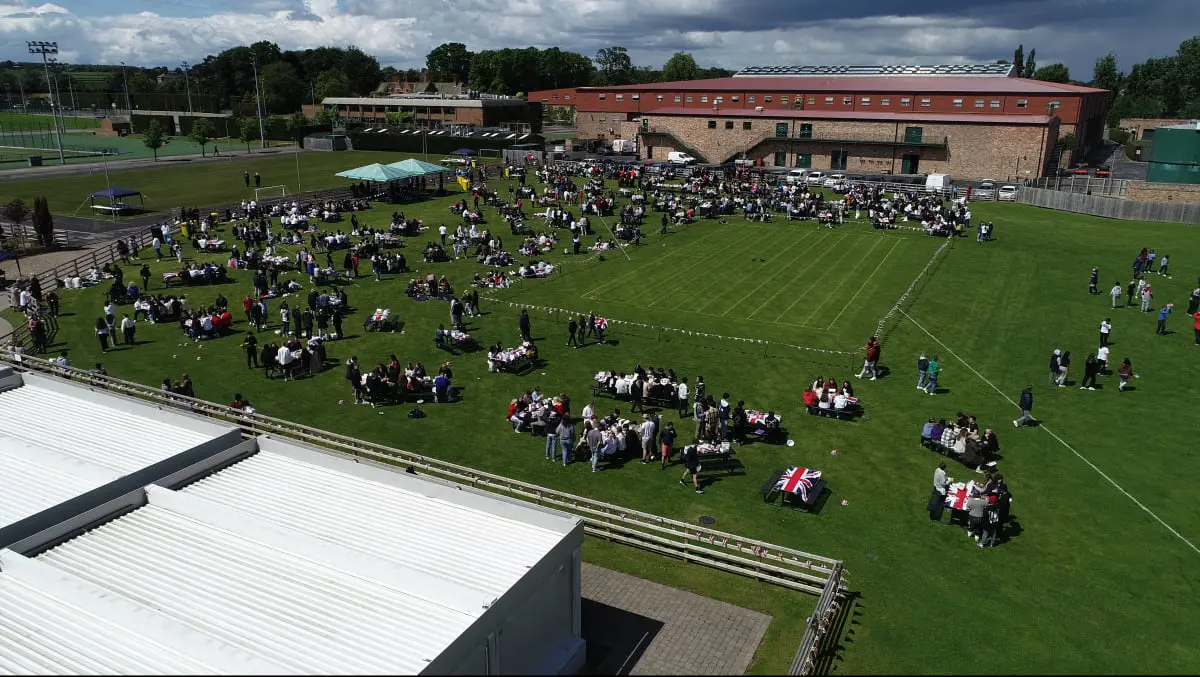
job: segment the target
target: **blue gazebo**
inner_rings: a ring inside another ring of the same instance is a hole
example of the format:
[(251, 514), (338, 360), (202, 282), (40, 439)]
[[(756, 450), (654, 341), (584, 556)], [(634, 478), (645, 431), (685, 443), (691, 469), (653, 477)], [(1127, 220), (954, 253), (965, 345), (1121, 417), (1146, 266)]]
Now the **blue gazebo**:
[[(137, 206), (125, 202), (121, 199), (135, 196), (139, 198), (140, 207), (144, 207), (144, 199), (140, 191), (119, 187), (110, 187), (93, 193), (89, 196), (91, 203), (91, 208), (95, 211), (101, 211), (113, 214), (117, 214), (135, 209)], [(108, 204), (95, 204), (96, 199), (108, 200)]]

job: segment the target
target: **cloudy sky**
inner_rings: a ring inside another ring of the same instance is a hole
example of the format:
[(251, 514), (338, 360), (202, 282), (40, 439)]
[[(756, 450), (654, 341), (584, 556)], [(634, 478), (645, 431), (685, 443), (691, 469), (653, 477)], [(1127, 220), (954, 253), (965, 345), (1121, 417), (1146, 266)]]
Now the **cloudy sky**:
[(1065, 61), (1075, 78), (1089, 80), (1094, 59), (1109, 51), (1116, 53), (1123, 70), (1148, 57), (1173, 53), (1178, 43), (1200, 32), (1200, 0), (970, 0), (938, 3), (913, 0), (64, 0), (41, 4), (24, 0), (0, 0), (0, 59), (27, 60), (23, 40), (59, 41), (63, 62), (177, 65), (181, 60), (198, 61), (225, 48), (266, 38), (286, 49), (353, 44), (378, 57), (383, 66), (420, 67), (428, 50), (445, 41), (463, 42), (472, 50), (504, 47), (557, 46), (593, 56), (600, 46), (626, 45), (637, 65), (659, 66), (676, 50), (691, 51), (702, 66), (738, 67), (756, 64), (848, 64), (985, 62), (1010, 57), (1017, 43), (1037, 48), (1039, 65)]

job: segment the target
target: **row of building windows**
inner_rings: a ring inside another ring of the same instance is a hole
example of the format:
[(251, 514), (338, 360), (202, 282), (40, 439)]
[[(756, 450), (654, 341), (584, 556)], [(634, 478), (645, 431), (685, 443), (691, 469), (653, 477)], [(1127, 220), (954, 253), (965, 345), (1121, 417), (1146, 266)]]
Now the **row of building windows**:
[[(984, 108), (985, 104), (995, 109), (1001, 108), (1001, 99), (991, 99), (990, 103), (983, 99), (974, 99), (974, 108)], [(673, 103), (693, 103), (695, 98), (691, 95), (673, 95)], [(923, 96), (920, 100), (920, 107), (930, 107), (932, 103), (931, 98)], [(860, 106), (872, 106), (872, 97), (860, 97)], [(911, 105), (911, 97), (900, 97), (899, 106), (906, 107)], [(879, 106), (891, 106), (891, 97), (880, 97)], [(1017, 108), (1028, 108), (1028, 99), (1017, 99)], [(954, 107), (963, 107), (964, 99), (955, 97), (952, 101)], [(848, 106), (853, 104), (853, 96), (844, 96), (841, 103)], [(825, 96), (824, 105), (834, 105), (835, 97)], [(790, 96), (780, 96), (781, 105), (789, 105)], [(774, 96), (765, 95), (762, 102), (768, 104), (773, 103)], [(701, 95), (699, 99), (700, 103), (709, 103), (709, 95)], [(724, 97), (717, 96), (711, 102), (715, 104), (724, 103)], [(746, 103), (757, 104), (755, 95), (749, 95)], [(807, 105), (816, 105), (816, 97), (807, 97)], [(796, 106), (803, 106), (802, 97), (796, 96), (795, 101)], [(740, 103), (740, 96), (731, 96), (731, 103)], [(624, 101), (624, 94), (615, 94), (616, 101)], [(656, 101), (664, 102), (664, 95), (656, 95)], [(598, 100), (606, 100), (607, 94), (601, 93)], [(639, 100), (641, 95), (633, 94), (631, 100)]]
[[(752, 130), (752, 123), (749, 121), (742, 121), (742, 129), (746, 131)], [(734, 129), (734, 121), (727, 120), (724, 124), (725, 130), (730, 130)], [(708, 129), (717, 129), (717, 120), (708, 120)]]

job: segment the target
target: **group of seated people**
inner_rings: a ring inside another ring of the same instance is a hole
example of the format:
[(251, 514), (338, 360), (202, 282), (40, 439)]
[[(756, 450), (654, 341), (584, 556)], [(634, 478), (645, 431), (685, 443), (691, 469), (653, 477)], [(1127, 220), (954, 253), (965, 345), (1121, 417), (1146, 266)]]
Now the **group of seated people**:
[(555, 268), (552, 264), (542, 261), (532, 261), (526, 264), (522, 264), (518, 270), (518, 275), (523, 278), (543, 278), (554, 272)]
[(410, 362), (402, 368), (396, 356), (392, 354), (386, 366), (381, 362), (373, 369), (362, 374), (360, 383), (367, 400), (373, 403), (399, 399), (403, 396), (415, 396), (432, 393), (435, 402), (449, 402), (454, 394), (451, 387), (453, 374), (450, 362), (446, 362), (441, 365), (436, 375), (430, 376), (422, 362)]
[(853, 387), (849, 380), (844, 380), (839, 388), (836, 378), (831, 376), (824, 379), (818, 376), (804, 392), (802, 398), (806, 411), (811, 415), (833, 416), (842, 417), (846, 415), (852, 415), (859, 410), (860, 404), (854, 393)]
[(443, 246), (437, 243), (429, 242), (423, 250), (423, 254), (424, 262), (443, 262), (450, 261)]
[(494, 250), (484, 245), (480, 245), (476, 251), (476, 262), (488, 266), (508, 266), (515, 263), (515, 259), (509, 252), (502, 250)]
[(300, 374), (316, 375), (323, 371), (327, 355), (322, 336), (311, 336), (303, 341), (296, 337), (287, 338), (282, 344), (266, 343), (260, 350), (260, 359), (266, 378), (273, 379), (277, 373), (282, 374), (285, 381), (293, 380)]
[(412, 278), (406, 288), (406, 295), (413, 298), (418, 299), (451, 295), (454, 291), (444, 274), (438, 279), (432, 273), (423, 278)]
[(219, 266), (210, 262), (202, 264), (194, 263), (176, 272), (166, 272), (162, 274), (163, 280), (168, 283), (172, 280), (180, 280), (186, 285), (204, 283), (209, 284), (224, 283), (228, 278), (226, 270), (223, 266)]
[(426, 228), (422, 221), (417, 219), (406, 219), (402, 212), (394, 212), (389, 227), (389, 233), (397, 235), (412, 236), (418, 235), (426, 230)]
[(552, 251), (557, 241), (553, 234), (543, 234), (527, 236), (522, 243), (520, 251), (523, 255), (532, 257), (547, 252)]
[(524, 341), (519, 345), (510, 349), (505, 349), (499, 341), (488, 349), (487, 358), (488, 372), (497, 373), (502, 371), (519, 372), (536, 361), (538, 353), (535, 344), (530, 341)]
[(135, 322), (142, 316), (153, 324), (170, 321), (176, 319), (182, 314), (187, 313), (187, 301), (186, 296), (140, 294), (133, 303), (134, 311), (133, 318)]
[(478, 272), (473, 276), (472, 286), (476, 287), (497, 288), (504, 288), (512, 285), (511, 280), (502, 272), (498, 270), (487, 272), (482, 278)]
[[(673, 406), (678, 397), (679, 380), (674, 370), (652, 367), (644, 368), (638, 363), (631, 373), (605, 371), (599, 372), (594, 378), (601, 390), (616, 398), (632, 398), (638, 400), (650, 400), (660, 402), (667, 406)], [(641, 381), (641, 392), (635, 392), (634, 384)]]
[(533, 435), (544, 434), (553, 434), (562, 418), (567, 413), (564, 396), (551, 398), (543, 395), (539, 387), (535, 388), (510, 401), (506, 417), (516, 432), (528, 432)]
[(944, 418), (939, 419), (931, 417), (923, 424), (921, 434), (921, 444), (940, 453), (956, 458), (967, 467), (974, 468), (981, 474), (987, 468), (996, 466), (995, 456), (999, 451), (1000, 447), (994, 431), (989, 428), (981, 430), (974, 415), (968, 416), (959, 412), (948, 421)]
[(228, 332), (233, 322), (232, 317), (228, 309), (212, 306), (190, 313), (180, 313), (179, 320), (180, 327), (189, 338), (196, 340), (200, 339), (215, 338)]

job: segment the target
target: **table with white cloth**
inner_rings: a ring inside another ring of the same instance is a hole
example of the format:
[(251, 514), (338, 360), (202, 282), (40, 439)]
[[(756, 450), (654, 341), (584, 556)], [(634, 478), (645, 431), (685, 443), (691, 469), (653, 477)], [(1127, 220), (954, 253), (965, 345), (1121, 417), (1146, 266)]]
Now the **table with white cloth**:
[(448, 332), (449, 339), (458, 347), (466, 347), (475, 345), (476, 341), (472, 336), (467, 333), (457, 329), (450, 329)]
[(494, 359), (497, 365), (499, 370), (512, 373), (518, 373), (532, 368), (533, 364), (532, 352), (526, 346), (522, 345), (509, 349), (505, 349), (496, 354)]
[(196, 242), (198, 248), (202, 251), (218, 251), (223, 248), (225, 243), (224, 240), (218, 239), (198, 239)]
[(364, 328), (369, 331), (380, 331), (386, 329), (392, 325), (391, 313), (390, 309), (382, 308), (378, 308), (368, 316), (364, 322)]
[(735, 451), (733, 445), (727, 441), (719, 442), (701, 442), (695, 445), (702, 471), (709, 470), (724, 470), (730, 474), (742, 467), (740, 463), (733, 458)]
[(746, 429), (746, 434), (755, 436), (761, 438), (765, 441), (775, 438), (782, 439), (783, 428), (782, 427), (782, 418), (777, 414), (775, 418), (778, 425), (774, 431), (770, 429), (766, 426), (766, 421), (767, 413), (756, 410), (746, 410), (746, 417), (747, 422)]

